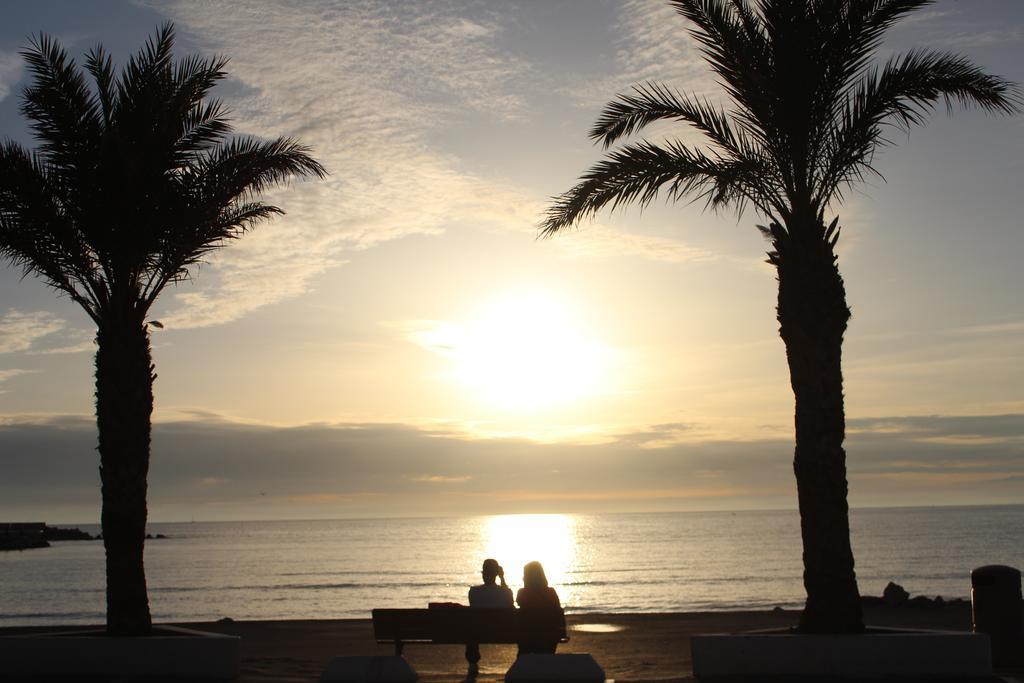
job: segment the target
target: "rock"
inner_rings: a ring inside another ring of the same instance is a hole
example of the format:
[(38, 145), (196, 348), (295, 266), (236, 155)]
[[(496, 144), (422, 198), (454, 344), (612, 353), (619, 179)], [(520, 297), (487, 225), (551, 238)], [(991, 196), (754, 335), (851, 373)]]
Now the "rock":
[(909, 593), (901, 586), (890, 581), (883, 591), (882, 600), (887, 606), (894, 607), (904, 605), (909, 600)]
[(778, 614), (784, 613), (785, 610), (780, 606), (775, 606), (772, 610), (773, 613)]
[(97, 540), (97, 537), (93, 536), (89, 533), (76, 528), (65, 528), (46, 526), (43, 531), (43, 536), (46, 540), (53, 541), (93, 540)]
[(229, 617), (224, 617), (220, 619), (218, 619), (216, 623), (221, 624), (230, 624), (235, 623), (233, 619)]
[(921, 609), (933, 609), (936, 605), (932, 600), (925, 596), (915, 596), (907, 601), (905, 604), (909, 607)]
[(158, 533), (155, 536), (156, 539), (166, 539), (167, 537), (166, 535)]

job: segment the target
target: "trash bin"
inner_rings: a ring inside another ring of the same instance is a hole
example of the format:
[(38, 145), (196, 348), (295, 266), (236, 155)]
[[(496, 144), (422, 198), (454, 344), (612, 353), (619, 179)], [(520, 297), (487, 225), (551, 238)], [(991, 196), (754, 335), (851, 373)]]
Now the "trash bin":
[(994, 666), (1022, 664), (1022, 652), (1024, 648), (1022, 629), (1022, 607), (1021, 572), (1013, 567), (998, 565), (988, 565), (973, 570), (971, 574), (973, 631), (987, 634), (991, 641)]

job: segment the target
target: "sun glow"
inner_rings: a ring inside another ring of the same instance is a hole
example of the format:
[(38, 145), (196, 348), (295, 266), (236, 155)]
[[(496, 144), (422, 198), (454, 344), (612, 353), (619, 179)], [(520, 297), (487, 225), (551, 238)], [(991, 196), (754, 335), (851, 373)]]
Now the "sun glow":
[(505, 569), (507, 582), (514, 587), (522, 587), (522, 570), (525, 563), (536, 560), (542, 563), (550, 585), (558, 591), (563, 604), (572, 602), (574, 590), (571, 574), (582, 560), (578, 547), (577, 530), (577, 518), (571, 515), (549, 514), (503, 515), (488, 518), (484, 532), (486, 545), (485, 557), (496, 558)]
[(535, 293), (516, 293), (493, 300), (469, 324), (448, 326), (434, 330), (432, 346), (439, 349), (452, 360), (454, 379), (489, 403), (505, 409), (522, 410), (546, 408), (593, 396), (607, 390), (612, 356), (610, 349), (596, 342), (577, 318), (572, 307), (558, 297), (547, 292)]

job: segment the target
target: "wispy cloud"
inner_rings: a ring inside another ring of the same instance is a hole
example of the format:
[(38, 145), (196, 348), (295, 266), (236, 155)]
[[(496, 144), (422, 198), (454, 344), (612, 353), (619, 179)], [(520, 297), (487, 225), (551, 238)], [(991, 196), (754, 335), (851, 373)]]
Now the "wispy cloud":
[(3, 384), (8, 380), (14, 377), (30, 373), (31, 371), (20, 369), (0, 369), (0, 394), (5, 393), (7, 390), (3, 388)]
[(14, 85), (20, 79), (22, 64), (22, 58), (14, 52), (0, 51), (0, 101), (4, 100), (11, 92)]
[(948, 9), (943, 10), (932, 10), (915, 12), (903, 18), (897, 26), (898, 27), (909, 25), (931, 22), (958, 14), (957, 10)]
[(581, 106), (590, 107), (608, 102), (617, 94), (626, 92), (634, 85), (650, 81), (661, 82), (686, 92), (708, 93), (717, 90), (696, 45), (689, 35), (687, 22), (664, 0), (628, 0), (618, 5), (618, 20), (615, 27), (617, 72), (604, 78), (583, 80), (582, 84), (567, 85), (562, 91), (573, 96)]
[(64, 319), (46, 311), (22, 311), (10, 308), (0, 319), (0, 353), (24, 352), (35, 355), (46, 355), (76, 353), (95, 350), (94, 338), (95, 334), (92, 330), (70, 327)]
[(64, 320), (46, 311), (39, 311), (25, 312), (10, 308), (0, 319), (0, 353), (9, 353), (25, 351), (31, 348), (35, 342), (41, 338), (63, 329), (66, 324)]
[(426, 475), (421, 475), (410, 478), (412, 481), (425, 483), (440, 484), (465, 483), (470, 481), (472, 477), (467, 475), (463, 476)]
[(559, 247), (572, 256), (584, 258), (601, 258), (631, 256), (652, 260), (677, 263), (715, 260), (719, 257), (708, 250), (692, 246), (681, 240), (666, 237), (627, 232), (602, 224), (597, 224), (590, 226), (584, 225), (580, 230), (560, 235), (557, 241)]
[(182, 2), (158, 5), (207, 52), (220, 51), (231, 57), (230, 69), (238, 96), (227, 95), (238, 131), (263, 135), (294, 135), (310, 146), (332, 174), (326, 182), (304, 183), (270, 195), (289, 215), (259, 230), (215, 256), (188, 290), (174, 291), (169, 311), (160, 312), (161, 322), (176, 328), (211, 325), (235, 319), (258, 307), (304, 293), (315, 277), (344, 260), (344, 253), (408, 235), (439, 233), (456, 222), (495, 223), (516, 228), (537, 220), (522, 210), (522, 196), (461, 169), (459, 160), (431, 145), (431, 133), (457, 123), (467, 111), (500, 119), (520, 117), (525, 107), (514, 86), (531, 72), (528, 63), (497, 50), (494, 38), (504, 30), (497, 16), (482, 10), (471, 14), (447, 5), (428, 3), (243, 2), (233, 5), (230, 13), (215, 5)]
[(955, 335), (979, 336), (996, 335), (1018, 335), (1024, 331), (1024, 320), (1009, 320), (1007, 321), (986, 323), (962, 327), (949, 330), (946, 334)]
[(988, 46), (1007, 43), (1019, 43), (1024, 37), (1024, 30), (1015, 27), (1007, 28), (1000, 27), (981, 31), (956, 33), (948, 38), (947, 44), (962, 49)]

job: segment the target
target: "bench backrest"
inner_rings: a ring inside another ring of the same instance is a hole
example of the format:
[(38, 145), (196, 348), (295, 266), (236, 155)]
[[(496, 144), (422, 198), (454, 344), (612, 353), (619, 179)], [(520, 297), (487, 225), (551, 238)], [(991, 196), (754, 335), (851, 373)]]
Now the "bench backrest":
[(528, 641), (568, 641), (563, 610), (526, 610), (502, 608), (438, 607), (429, 609), (376, 609), (372, 611), (374, 632), (377, 642), (409, 642), (505, 644)]

